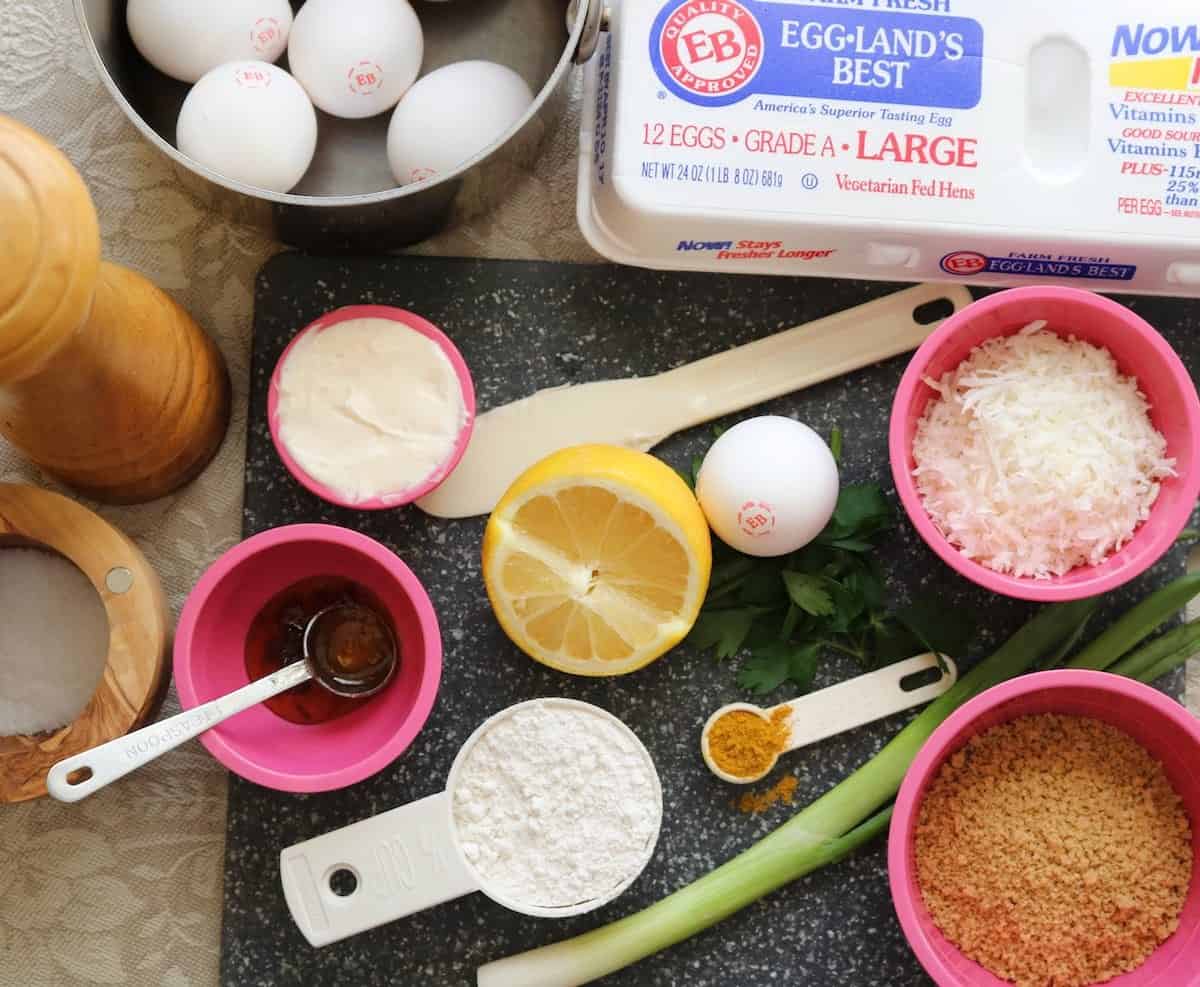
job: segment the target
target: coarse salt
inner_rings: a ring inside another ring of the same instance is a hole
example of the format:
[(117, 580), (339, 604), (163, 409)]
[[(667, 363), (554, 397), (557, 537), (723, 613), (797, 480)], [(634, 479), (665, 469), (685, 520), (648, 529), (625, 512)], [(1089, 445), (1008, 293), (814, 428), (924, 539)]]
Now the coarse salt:
[(102, 676), (108, 653), (109, 625), (102, 600), (87, 577), (67, 559), (37, 548), (0, 548), (0, 737), (54, 730), (74, 720), (88, 704)]
[(1062, 575), (1079, 565), (1097, 565), (1129, 542), (1138, 526), (1148, 518), (1163, 479), (1174, 476), (1175, 461), (1166, 456), (1166, 441), (1150, 421), (1148, 403), (1134, 378), (1121, 374), (1109, 350), (1044, 329), (1047, 323), (1035, 322), (1014, 335), (994, 338), (977, 347), (956, 369), (926, 384), (938, 392), (919, 421), (913, 445), (914, 476), (926, 511), (945, 536), (968, 557), (998, 572), (1042, 579)]

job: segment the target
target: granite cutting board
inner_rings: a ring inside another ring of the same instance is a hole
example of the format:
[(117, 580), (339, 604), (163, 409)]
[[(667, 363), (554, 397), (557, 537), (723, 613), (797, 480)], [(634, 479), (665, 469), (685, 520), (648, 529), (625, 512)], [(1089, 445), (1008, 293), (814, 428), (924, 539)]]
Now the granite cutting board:
[[(360, 302), (411, 308), (441, 326), (458, 344), (474, 374), (481, 411), (549, 385), (663, 370), (885, 294), (895, 287), (854, 282), (647, 272), (623, 267), (405, 257), (342, 259), (287, 253), (270, 260), (258, 278), (244, 514), (245, 535), (289, 523), (322, 521), (353, 527), (387, 544), (406, 560), (425, 583), (438, 611), (447, 648), (441, 692), (428, 724), (407, 753), (378, 776), (340, 792), (305, 797), (274, 792), (233, 777), (230, 788), (222, 965), (225, 985), (469, 985), (480, 963), (598, 926), (656, 900), (736, 854), (788, 817), (787, 806), (753, 819), (732, 808), (733, 791), (706, 771), (697, 750), (699, 727), (714, 708), (741, 697), (731, 668), (683, 650), (621, 680), (582, 680), (546, 670), (511, 647), (493, 620), (481, 583), (478, 558), (483, 521), (436, 522), (414, 508), (361, 514), (325, 505), (290, 479), (271, 448), (265, 414), (268, 380), (281, 350), (296, 331), (329, 309)], [(552, 694), (592, 701), (622, 717), (647, 745), (661, 772), (666, 807), (661, 839), (647, 872), (615, 904), (571, 920), (526, 919), (476, 894), (317, 951), (307, 945), (289, 918), (277, 878), (281, 848), (440, 790), (458, 747), (485, 717), (513, 702)], [(891, 907), (882, 843), (833, 868), (785, 888), (714, 929), (601, 982), (612, 987), (765, 987), (776, 984), (899, 987), (929, 983), (907, 948)], [(890, 484), (885, 443), (889, 406), (906, 359), (900, 358), (772, 403), (761, 410), (797, 416), (825, 434), (836, 424), (845, 432), (844, 479)], [(971, 658), (977, 659), (1030, 615), (1030, 605), (990, 597), (947, 570), (904, 524), (883, 550), (893, 599), (934, 586), (951, 606), (976, 607), (987, 616)], [(870, 756), (906, 721), (899, 717), (785, 758), (782, 769), (797, 774), (802, 803), (823, 792)], [(1192, 366), (1200, 366), (1200, 334), (1194, 303), (1155, 299), (1131, 303), (1165, 333)], [(671, 438), (656, 451), (675, 466), (685, 465), (711, 438), (703, 428)], [(1184, 570), (1178, 550), (1113, 603), (1118, 606)], [(854, 674), (851, 664), (826, 665), (820, 686)]]

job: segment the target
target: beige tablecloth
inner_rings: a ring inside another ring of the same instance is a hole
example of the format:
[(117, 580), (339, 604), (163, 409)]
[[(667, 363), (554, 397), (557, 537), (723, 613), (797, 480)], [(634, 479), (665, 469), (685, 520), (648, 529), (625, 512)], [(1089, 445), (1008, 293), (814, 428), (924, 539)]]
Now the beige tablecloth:
[[(119, 984), (134, 987), (207, 987), (217, 983), (226, 789), (225, 772), (195, 742), (74, 807), (46, 801), (0, 808), (0, 984), (27, 987)], [(253, 279), (260, 265), (280, 247), (205, 210), (183, 188), (171, 165), (142, 141), (104, 90), (81, 43), (69, 0), (0, 0), (0, 111), (19, 117), (58, 144), (83, 174), (98, 206), (107, 257), (142, 272), (174, 295), (217, 339), (229, 364), (236, 394), (231, 429), (218, 458), (198, 481), (176, 496), (136, 508), (100, 510), (136, 540), (161, 575), (175, 613), (201, 570), (239, 538)], [(574, 207), (575, 102), (537, 164), (488, 215), (420, 247), (421, 252), (451, 255), (594, 260), (575, 228)], [(21, 462), (0, 441), (0, 480), (55, 485)], [(165, 711), (178, 709), (172, 694)]]

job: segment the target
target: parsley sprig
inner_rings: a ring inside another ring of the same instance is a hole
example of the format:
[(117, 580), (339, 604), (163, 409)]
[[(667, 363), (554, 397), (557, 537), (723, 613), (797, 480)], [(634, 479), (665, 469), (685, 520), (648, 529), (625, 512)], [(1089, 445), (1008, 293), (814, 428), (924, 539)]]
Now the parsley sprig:
[[(701, 650), (711, 649), (720, 661), (750, 651), (737, 676), (739, 686), (757, 694), (769, 693), (790, 680), (802, 692), (812, 687), (821, 657), (831, 651), (851, 656), (869, 671), (925, 651), (963, 655), (973, 630), (969, 619), (931, 599), (919, 599), (894, 611), (887, 606), (884, 577), (873, 553), (880, 539), (895, 526), (896, 512), (878, 484), (844, 485), (831, 521), (815, 541), (794, 554), (776, 559), (752, 558), (716, 542), (710, 588), (702, 611), (688, 642)], [(841, 436), (835, 432), (830, 444), (840, 459)]]

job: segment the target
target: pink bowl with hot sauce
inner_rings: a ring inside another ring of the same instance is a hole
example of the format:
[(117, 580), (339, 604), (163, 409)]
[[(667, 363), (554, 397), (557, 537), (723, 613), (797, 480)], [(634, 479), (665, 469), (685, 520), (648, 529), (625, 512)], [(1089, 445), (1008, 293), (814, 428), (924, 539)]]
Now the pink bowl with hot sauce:
[[(276, 363), (268, 391), (268, 421), (271, 438), (281, 460), (291, 475), (310, 492), (335, 505), (358, 510), (386, 510), (410, 504), (435, 490), (462, 459), (472, 434), (476, 415), (476, 405), (473, 381), (466, 363), (456, 346), (440, 329), (422, 317), (401, 308), (378, 305), (358, 305), (339, 308), (324, 315), (301, 330), (289, 343)], [(395, 323), (398, 331), (413, 330), (435, 343), (448, 359), (459, 383), (465, 412), (463, 424), (448, 457), (420, 482), (402, 491), (358, 501), (350, 501), (305, 471), (291, 454), (280, 435), (280, 380), (283, 368), (293, 348), (306, 334), (323, 331), (337, 324), (358, 319), (376, 319)]]
[(924, 969), (940, 987), (1005, 987), (1009, 985), (966, 956), (942, 935), (925, 906), (917, 878), (913, 847), (922, 799), (943, 763), (977, 734), (1018, 717), (1049, 713), (1097, 719), (1123, 731), (1163, 764), (1168, 780), (1184, 803), (1192, 828), (1193, 870), (1178, 929), (1136, 970), (1105, 982), (1106, 987), (1197, 987), (1200, 983), (1200, 825), (1200, 722), (1175, 701), (1147, 685), (1115, 675), (1094, 671), (1060, 670), (1026, 675), (988, 690), (956, 710), (930, 735), (907, 772), (896, 799), (888, 840), (889, 881), (896, 912), (907, 940)]
[[(1137, 577), (1165, 554), (1186, 525), (1200, 495), (1200, 399), (1187, 369), (1164, 338), (1132, 310), (1098, 294), (1071, 288), (1033, 287), (1004, 291), (977, 301), (946, 320), (917, 350), (903, 376), (891, 411), (889, 449), (893, 480), (906, 513), (925, 543), (959, 574), (1000, 595), (1045, 602), (1077, 600), (1103, 594)], [(1036, 579), (999, 573), (967, 557), (946, 538), (926, 512), (915, 482), (912, 447), (917, 425), (934, 394), (923, 378), (937, 379), (956, 368), (972, 350), (990, 338), (1014, 334), (1035, 321), (1046, 321), (1048, 330), (1070, 335), (1110, 351), (1122, 373), (1134, 377), (1151, 406), (1150, 419), (1167, 441), (1167, 455), (1176, 459), (1176, 476), (1163, 482), (1149, 519), (1138, 528), (1130, 542), (1099, 565), (1079, 567), (1059, 577)]]
[(259, 785), (290, 792), (320, 792), (346, 787), (385, 768), (408, 748), (427, 720), (436, 699), (442, 668), (442, 642), (437, 618), (428, 595), (412, 570), (385, 546), (364, 535), (333, 525), (301, 524), (273, 529), (249, 538), (224, 554), (204, 573), (185, 603), (174, 641), (174, 678), (182, 708), (189, 709), (248, 684), (245, 652), (248, 627), (267, 602), (283, 590), (312, 576), (341, 577), (366, 587), (384, 606), (397, 635), (400, 662), (395, 676), (383, 690), (343, 716), (322, 723), (300, 724), (285, 720), (260, 703), (201, 734), (201, 743), (227, 769)]

